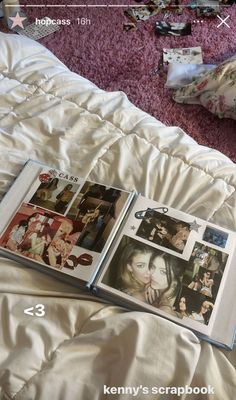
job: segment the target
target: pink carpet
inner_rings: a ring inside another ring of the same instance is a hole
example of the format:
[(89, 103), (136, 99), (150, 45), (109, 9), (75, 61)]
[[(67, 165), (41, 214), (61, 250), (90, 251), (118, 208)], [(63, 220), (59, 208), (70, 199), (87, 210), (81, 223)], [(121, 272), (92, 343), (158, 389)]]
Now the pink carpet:
[[(27, 8), (27, 14), (32, 22), (36, 18), (46, 17), (72, 19), (71, 26), (62, 27), (60, 31), (45, 38), (40, 41), (73, 71), (91, 80), (101, 88), (108, 91), (122, 90), (135, 105), (154, 116), (159, 120), (168, 125), (178, 125), (183, 129), (199, 143), (219, 150), (236, 162), (236, 121), (228, 119), (222, 120), (208, 112), (202, 106), (176, 104), (172, 99), (170, 90), (164, 89), (165, 77), (151, 74), (158, 63), (163, 47), (175, 47), (202, 46), (205, 63), (217, 63), (235, 54), (236, 36), (235, 22), (236, 18), (236, 5), (221, 12), (221, 17), (231, 15), (227, 21), (232, 29), (228, 29), (223, 23), (218, 29), (219, 19), (205, 19), (203, 23), (196, 23), (192, 25), (192, 35), (184, 37), (156, 37), (154, 30), (155, 20), (163, 20), (163, 13), (153, 17), (147, 21), (138, 23), (138, 30), (125, 32), (122, 24), (128, 20), (124, 15), (124, 8), (83, 8), (79, 9), (51, 8)], [(58, 5), (63, 4), (139, 4), (134, 1), (121, 0), (105, 1), (100, 0), (76, 1), (50, 0), (50, 4)], [(168, 17), (167, 21), (192, 21), (196, 19), (195, 12), (186, 10), (181, 16)], [(77, 17), (86, 17), (87, 25), (77, 25)], [(36, 0), (31, 0), (30, 4), (44, 4)], [(25, 0), (20, 4), (28, 4)]]

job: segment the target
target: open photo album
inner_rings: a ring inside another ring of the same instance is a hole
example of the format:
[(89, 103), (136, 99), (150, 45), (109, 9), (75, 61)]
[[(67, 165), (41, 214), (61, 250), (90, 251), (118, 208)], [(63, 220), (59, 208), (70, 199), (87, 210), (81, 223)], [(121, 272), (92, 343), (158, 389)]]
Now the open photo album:
[(0, 204), (0, 254), (29, 266), (34, 267), (80, 287), (85, 287), (93, 293), (105, 299), (128, 308), (155, 313), (192, 330), (202, 337), (216, 344), (232, 349), (236, 320), (235, 290), (236, 278), (236, 233), (162, 204), (129, 191), (70, 175), (29, 160)]

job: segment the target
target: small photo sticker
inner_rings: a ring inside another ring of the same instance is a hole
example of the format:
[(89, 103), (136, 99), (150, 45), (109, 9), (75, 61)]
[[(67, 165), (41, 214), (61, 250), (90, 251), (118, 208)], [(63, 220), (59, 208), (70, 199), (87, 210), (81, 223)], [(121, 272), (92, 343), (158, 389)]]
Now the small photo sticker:
[(225, 248), (228, 238), (228, 233), (225, 232), (209, 226), (207, 226), (203, 235), (203, 240), (209, 243), (213, 244), (222, 248)]

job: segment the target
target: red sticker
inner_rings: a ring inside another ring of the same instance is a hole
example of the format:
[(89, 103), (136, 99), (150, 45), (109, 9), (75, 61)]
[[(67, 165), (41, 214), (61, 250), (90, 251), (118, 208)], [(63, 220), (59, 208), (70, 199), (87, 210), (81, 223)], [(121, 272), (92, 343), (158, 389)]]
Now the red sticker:
[(50, 175), (46, 173), (43, 173), (39, 175), (39, 178), (40, 182), (45, 183), (50, 182), (48, 181), (52, 178), (51, 177)]

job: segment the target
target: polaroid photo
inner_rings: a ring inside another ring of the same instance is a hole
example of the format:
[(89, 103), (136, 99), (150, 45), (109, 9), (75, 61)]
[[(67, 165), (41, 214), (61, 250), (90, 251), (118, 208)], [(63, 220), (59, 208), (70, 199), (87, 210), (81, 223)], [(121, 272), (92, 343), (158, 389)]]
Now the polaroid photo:
[(197, 0), (197, 17), (202, 17), (200, 18), (209, 17), (216, 17), (218, 13), (219, 15), (220, 9), (219, 4), (219, 0)]
[(184, 36), (191, 35), (191, 24), (190, 22), (184, 23), (176, 23), (164, 21), (160, 21), (156, 22), (156, 32), (158, 35), (169, 36)]
[(164, 48), (163, 51), (163, 62), (166, 63), (170, 63), (191, 64), (201, 64), (203, 63), (202, 52), (201, 47), (192, 47), (190, 48), (178, 48), (168, 49)]

